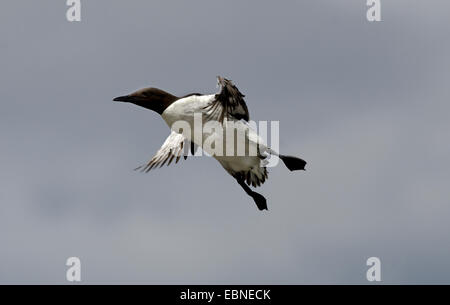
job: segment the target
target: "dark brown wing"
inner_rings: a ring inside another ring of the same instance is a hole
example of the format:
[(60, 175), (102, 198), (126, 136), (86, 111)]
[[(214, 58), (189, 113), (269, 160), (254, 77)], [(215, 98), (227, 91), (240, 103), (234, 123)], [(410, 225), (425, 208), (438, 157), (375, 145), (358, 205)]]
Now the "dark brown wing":
[(224, 118), (232, 117), (238, 120), (243, 119), (246, 121), (249, 121), (249, 114), (247, 106), (244, 100), (245, 95), (242, 94), (239, 90), (232, 82), (233, 81), (218, 76), (218, 84), (220, 87), (220, 91), (215, 95), (215, 99), (212, 103), (205, 107), (207, 119), (213, 119), (217, 120), (222, 123), (223, 123)]

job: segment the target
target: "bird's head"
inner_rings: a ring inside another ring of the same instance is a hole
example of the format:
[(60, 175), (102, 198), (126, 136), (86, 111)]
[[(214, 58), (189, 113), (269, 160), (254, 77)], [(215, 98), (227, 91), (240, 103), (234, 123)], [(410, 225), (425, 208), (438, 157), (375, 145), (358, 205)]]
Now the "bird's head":
[(171, 104), (179, 98), (175, 96), (160, 89), (154, 88), (144, 88), (128, 95), (116, 97), (112, 101), (131, 103), (154, 111), (160, 114)]

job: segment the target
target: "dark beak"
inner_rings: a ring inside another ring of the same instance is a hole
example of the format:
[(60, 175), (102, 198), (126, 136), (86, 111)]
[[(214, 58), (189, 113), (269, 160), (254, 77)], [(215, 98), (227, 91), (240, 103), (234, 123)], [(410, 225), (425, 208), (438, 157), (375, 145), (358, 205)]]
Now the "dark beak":
[(122, 96), (114, 98), (113, 101), (126, 102), (131, 102), (131, 98), (132, 99), (130, 96), (126, 95), (127, 96)]

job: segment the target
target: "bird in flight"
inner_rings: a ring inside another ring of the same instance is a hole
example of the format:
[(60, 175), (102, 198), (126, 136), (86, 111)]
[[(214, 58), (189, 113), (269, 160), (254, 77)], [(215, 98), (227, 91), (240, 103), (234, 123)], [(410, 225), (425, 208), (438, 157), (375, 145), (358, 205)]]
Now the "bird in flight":
[[(216, 159), (222, 166), (237, 182), (249, 196), (253, 198), (259, 210), (267, 210), (267, 202), (264, 196), (252, 190), (250, 186), (257, 187), (264, 183), (268, 177), (267, 164), (267, 158), (271, 155), (278, 156), (290, 171), (305, 170), (306, 162), (299, 158), (280, 154), (266, 145), (259, 135), (249, 124), (249, 112), (243, 95), (231, 80), (218, 76), (217, 78), (220, 89), (218, 93), (208, 95), (193, 93), (182, 97), (178, 97), (157, 88), (144, 88), (128, 95), (117, 97), (112, 100), (119, 102), (131, 103), (158, 112), (171, 129), (171, 133), (152, 159), (146, 164), (135, 169), (147, 172), (157, 167), (161, 167), (165, 164), (170, 165), (174, 159), (176, 164), (181, 157), (187, 158), (189, 151), (194, 154), (195, 148), (194, 144)], [(231, 134), (239, 136), (230, 139), (226, 135)], [(196, 124), (196, 119), (200, 119), (201, 124)], [(208, 124), (215, 127), (207, 127)]]

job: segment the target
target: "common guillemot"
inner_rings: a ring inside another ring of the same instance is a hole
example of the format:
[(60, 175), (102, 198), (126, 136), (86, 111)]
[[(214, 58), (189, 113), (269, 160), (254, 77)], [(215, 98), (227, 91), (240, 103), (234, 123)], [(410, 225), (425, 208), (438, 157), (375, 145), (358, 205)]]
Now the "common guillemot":
[[(249, 115), (247, 106), (244, 100), (244, 96), (230, 80), (218, 76), (219, 93), (206, 95), (194, 93), (179, 97), (157, 88), (144, 88), (128, 95), (117, 97), (112, 100), (117, 101), (131, 103), (154, 111), (161, 115), (171, 129), (171, 133), (152, 159), (146, 164), (137, 168), (143, 171), (147, 172), (154, 168), (163, 166), (167, 162), (168, 166), (174, 159), (176, 164), (182, 156), (186, 159), (189, 153), (186, 147), (190, 147), (191, 155), (194, 151), (194, 143), (216, 159), (229, 174), (234, 177), (247, 194), (253, 198), (259, 210), (267, 210), (266, 199), (260, 194), (252, 190), (249, 186), (257, 187), (264, 183), (268, 176), (266, 164), (267, 155), (275, 155), (279, 157), (290, 171), (305, 170), (306, 162), (300, 158), (282, 155), (266, 146), (256, 132), (248, 125)], [(236, 153), (235, 140), (231, 145), (224, 134), (231, 131), (234, 135), (235, 130), (244, 134), (244, 154)], [(225, 148), (230, 145), (232, 146), (232, 154), (222, 154), (216, 149), (219, 143)], [(196, 124), (195, 120), (199, 115), (202, 120), (200, 127)], [(206, 128), (207, 123), (216, 123), (216, 127)], [(185, 123), (183, 128), (175, 128), (179, 122)], [(210, 146), (206, 145), (207, 141), (215, 144)], [(186, 129), (191, 129), (187, 133)]]

